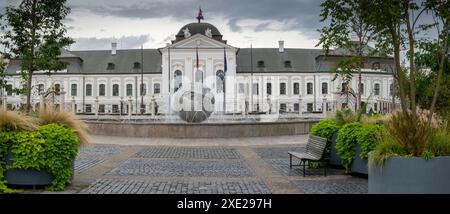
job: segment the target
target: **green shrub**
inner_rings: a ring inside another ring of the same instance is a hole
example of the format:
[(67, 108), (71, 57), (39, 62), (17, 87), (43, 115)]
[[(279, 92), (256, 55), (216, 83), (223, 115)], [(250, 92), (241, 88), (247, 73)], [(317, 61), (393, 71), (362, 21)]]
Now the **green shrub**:
[(340, 126), (342, 126), (346, 124), (355, 122), (359, 122), (360, 117), (361, 116), (356, 114), (350, 109), (346, 108), (341, 111), (339, 110), (336, 111), (335, 122)]
[(389, 157), (398, 156), (406, 156), (407, 153), (405, 149), (402, 145), (395, 141), (395, 140), (392, 136), (391, 137), (389, 132), (385, 131), (378, 137), (378, 143), (375, 147), (371, 154), (371, 163), (377, 166), (382, 167), (384, 163)]
[(355, 122), (353, 123), (349, 123), (345, 125), (339, 130), (337, 139), (336, 140), (336, 146), (337, 152), (342, 160), (344, 166), (346, 170), (346, 172), (350, 172), (351, 166), (354, 159), (355, 153), (355, 146), (357, 142), (359, 129), (363, 126), (359, 123)]
[(326, 119), (319, 122), (312, 127), (311, 132), (312, 135), (318, 136), (326, 138), (330, 141), (331, 141), (333, 134), (338, 131), (340, 127), (337, 123), (332, 120), (328, 119)]
[(32, 131), (12, 132), (0, 132), (1, 155), (0, 159), (4, 160), (8, 146), (11, 146), (14, 156), (12, 166), (6, 165), (2, 160), (0, 188), (3, 192), (9, 191), (4, 184), (3, 171), (8, 168), (45, 170), (52, 174), (54, 178), (48, 189), (54, 191), (63, 189), (69, 183), (72, 176), (72, 164), (77, 155), (78, 149), (78, 140), (73, 129), (69, 129), (57, 124), (50, 124), (39, 127), (41, 128)]
[(450, 135), (449, 131), (442, 129), (437, 131), (430, 137), (430, 138), (426, 145), (425, 144), (425, 149), (424, 154), (426, 153), (427, 154), (431, 157), (440, 156), (449, 156), (450, 154)]
[(377, 136), (381, 131), (384, 127), (379, 125), (365, 124), (363, 124), (358, 131), (357, 137), (357, 141), (361, 148), (361, 151), (360, 156), (363, 160), (368, 158), (368, 153), (374, 149), (376, 145), (378, 140)]

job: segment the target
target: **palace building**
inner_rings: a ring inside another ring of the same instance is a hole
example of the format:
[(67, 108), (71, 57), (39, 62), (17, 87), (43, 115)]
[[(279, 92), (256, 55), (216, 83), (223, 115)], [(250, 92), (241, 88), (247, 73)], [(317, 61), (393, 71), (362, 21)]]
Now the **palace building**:
[[(224, 37), (214, 25), (199, 21), (190, 23), (180, 28), (173, 41), (165, 47), (154, 49), (117, 49), (117, 42), (112, 42), (110, 50), (75, 51), (63, 50), (59, 58), (68, 64), (67, 69), (53, 72), (49, 75), (46, 71), (37, 71), (33, 77), (33, 89), (32, 100), (33, 108), (37, 108), (45, 99), (54, 99), (55, 104), (69, 108), (80, 114), (110, 115), (119, 114), (168, 114), (179, 105), (183, 105), (179, 98), (188, 90), (207, 89), (213, 96), (214, 112), (225, 112), (229, 114), (245, 114), (258, 112), (267, 114), (278, 113), (284, 114), (309, 112), (334, 111), (346, 106), (354, 108), (358, 77), (357, 73), (349, 85), (343, 84), (339, 78), (333, 81), (334, 75), (330, 72), (347, 53), (344, 49), (335, 49), (326, 57), (321, 49), (311, 49), (287, 48), (283, 41), (274, 41), (275, 48), (241, 48), (228, 45)], [(376, 112), (387, 112), (392, 110), (393, 93), (393, 77), (390, 69), (394, 62), (393, 58), (373, 56), (366, 61), (362, 70), (362, 102), (366, 103), (367, 112), (371, 109)], [(21, 86), (20, 59), (12, 59), (7, 68), (7, 86), (3, 93), (2, 102), (10, 108), (17, 108), (26, 103), (25, 96), (15, 94), (13, 89)], [(46, 93), (51, 90), (56, 93)]]

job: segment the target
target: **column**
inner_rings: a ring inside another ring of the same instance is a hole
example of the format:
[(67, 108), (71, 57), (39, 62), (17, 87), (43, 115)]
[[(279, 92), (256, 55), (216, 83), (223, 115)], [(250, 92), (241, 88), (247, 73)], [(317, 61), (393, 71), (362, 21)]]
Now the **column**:
[(99, 98), (100, 97), (96, 96), (95, 101), (95, 115), (98, 116), (99, 110)]
[(65, 111), (65, 96), (66, 92), (64, 91), (64, 87), (65, 86), (61, 85), (60, 100), (60, 109), (61, 113), (63, 111)]
[(75, 103), (75, 98), (73, 95), (71, 103), (71, 108), (73, 113), (76, 114)]
[(128, 116), (131, 117), (132, 111), (131, 107), (132, 109), (132, 97), (130, 96), (128, 100), (128, 110), (127, 108), (128, 112)]

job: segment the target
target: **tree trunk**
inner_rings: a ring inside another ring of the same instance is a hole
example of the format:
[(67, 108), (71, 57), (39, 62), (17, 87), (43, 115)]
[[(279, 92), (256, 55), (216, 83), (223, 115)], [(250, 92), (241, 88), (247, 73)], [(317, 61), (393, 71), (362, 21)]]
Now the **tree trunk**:
[(400, 62), (400, 43), (398, 35), (396, 32), (396, 30), (392, 30), (391, 34), (392, 36), (393, 41), (394, 49), (395, 71), (395, 75), (397, 75), (398, 82), (399, 88), (399, 94), (401, 105), (402, 111), (407, 114), (407, 108), (406, 104), (403, 79), (401, 67)]
[(28, 76), (26, 88), (27, 99), (26, 110), (28, 112), (30, 112), (31, 108), (31, 93), (32, 81), (33, 69), (31, 64), (30, 64), (28, 72)]
[[(416, 111), (415, 82), (415, 76), (414, 71), (415, 73), (414, 56), (414, 43), (415, 45), (413, 29), (412, 28), (409, 17), (409, 13), (407, 11), (406, 16), (406, 22), (408, 35), (409, 45), (409, 55), (410, 73), (409, 77), (410, 89), (410, 106), (413, 118), (414, 117), (416, 116)], [(408, 10), (407, 7), (406, 10)]]
[(31, 96), (32, 78), (34, 70), (35, 51), (36, 37), (36, 7), (37, 1), (35, 0), (33, 2), (31, 14), (32, 14), (32, 40), (30, 50), (31, 48), (31, 59), (30, 63), (28, 67), (28, 75), (26, 91), (27, 95), (27, 104), (26, 111), (30, 113), (31, 107)]

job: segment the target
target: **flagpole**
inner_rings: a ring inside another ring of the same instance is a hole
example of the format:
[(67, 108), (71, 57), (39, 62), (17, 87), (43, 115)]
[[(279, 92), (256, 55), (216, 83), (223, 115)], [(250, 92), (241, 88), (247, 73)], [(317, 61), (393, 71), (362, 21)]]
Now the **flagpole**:
[(169, 44), (168, 51), (168, 82), (169, 90), (168, 88), (169, 94), (169, 99), (168, 104), (169, 102), (169, 107), (168, 111), (170, 115), (171, 112), (171, 83), (170, 85), (171, 81), (171, 62), (170, 55), (171, 57), (170, 52), (170, 46)]
[(224, 73), (223, 90), (224, 95), (223, 98), (223, 104), (224, 116), (226, 113), (226, 76), (227, 68), (226, 55), (225, 46), (224, 48)]
[(251, 46), (250, 54), (251, 60), (251, 85), (250, 87), (251, 91), (250, 95), (251, 101), (250, 112), (253, 112), (253, 60), (252, 47), (252, 43)]
[(144, 112), (143, 101), (143, 87), (144, 89), (143, 84), (143, 65), (144, 67), (143, 60), (143, 45), (141, 45), (141, 84), (140, 88), (141, 102), (141, 116)]

